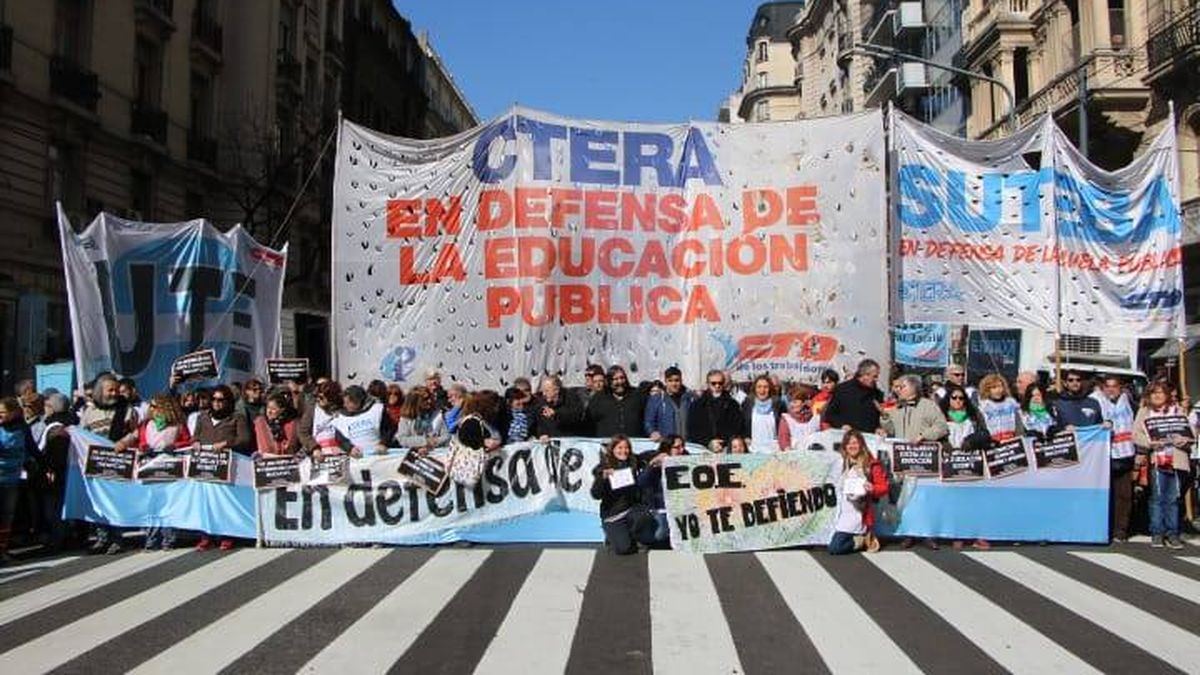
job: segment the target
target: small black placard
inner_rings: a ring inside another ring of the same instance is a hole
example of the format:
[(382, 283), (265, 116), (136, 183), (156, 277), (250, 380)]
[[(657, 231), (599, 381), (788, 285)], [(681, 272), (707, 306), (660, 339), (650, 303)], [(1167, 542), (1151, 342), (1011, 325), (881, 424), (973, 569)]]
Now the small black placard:
[(1179, 436), (1188, 440), (1194, 440), (1194, 435), (1188, 420), (1184, 415), (1170, 415), (1166, 416), (1147, 417), (1144, 421), (1147, 433), (1152, 440), (1161, 441), (1170, 441), (1172, 436)]
[(975, 450), (944, 450), (941, 452), (940, 475), (942, 481), (970, 481), (984, 479), (985, 467), (983, 452)]
[(997, 444), (991, 448), (984, 450), (984, 455), (987, 466), (988, 475), (992, 479), (1002, 478), (1020, 473), (1028, 469), (1029, 461), (1023, 439), (1019, 438), (1013, 438)]
[(208, 450), (200, 449), (191, 451), (187, 472), (187, 478), (205, 482), (229, 483), (231, 479), (232, 449), (218, 450)]
[(277, 359), (266, 359), (266, 365), (269, 384), (276, 385), (292, 382), (307, 382), (309, 378), (309, 358), (279, 358)]
[(299, 459), (294, 456), (269, 456), (256, 459), (254, 463), (254, 482), (256, 490), (271, 489), (298, 484), (300, 480), (300, 470)]
[(324, 455), (319, 461), (312, 462), (310, 474), (308, 484), (320, 484), (337, 485), (346, 483), (349, 478), (349, 456), (342, 454)]
[(449, 477), (447, 465), (442, 461), (430, 455), (422, 455), (415, 450), (410, 450), (403, 459), (398, 468), (399, 473), (413, 483), (434, 495), (440, 495), (445, 488)]
[(120, 452), (110, 447), (93, 445), (88, 447), (84, 468), (84, 476), (92, 478), (119, 480), (133, 480), (136, 466), (136, 453), (131, 451)]
[(193, 378), (204, 379), (216, 379), (219, 375), (215, 351), (211, 349), (205, 349), (180, 356), (172, 363), (172, 373), (181, 381)]
[(136, 476), (139, 481), (146, 482), (162, 482), (179, 480), (185, 477), (185, 468), (187, 455), (169, 451), (148, 451), (137, 453), (137, 461)]
[(941, 445), (936, 442), (911, 443), (907, 442), (893, 442), (892, 447), (892, 472), (897, 475), (934, 476), (938, 475), (938, 459)]
[(1045, 441), (1034, 440), (1033, 445), (1033, 451), (1036, 465), (1038, 469), (1049, 468), (1062, 468), (1075, 465), (1079, 462), (1078, 450), (1075, 436), (1072, 432), (1055, 435), (1051, 440)]

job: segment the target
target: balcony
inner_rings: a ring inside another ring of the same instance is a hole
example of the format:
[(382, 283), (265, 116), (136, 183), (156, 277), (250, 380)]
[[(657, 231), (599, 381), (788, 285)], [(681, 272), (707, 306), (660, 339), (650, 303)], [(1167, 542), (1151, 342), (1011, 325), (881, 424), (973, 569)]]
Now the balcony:
[(1195, 64), (1200, 58), (1200, 4), (1194, 3), (1189, 9), (1153, 33), (1147, 43), (1148, 71), (1145, 80), (1149, 83), (1168, 75), (1176, 69), (1181, 69), (1190, 63)]
[(302, 90), (302, 65), (296, 57), (287, 51), (279, 51), (277, 58), (276, 83), (279, 88), (289, 91), (297, 96)]
[(12, 57), (13, 31), (11, 26), (0, 24), (0, 71), (11, 71), (12, 65)]
[(81, 108), (94, 113), (96, 109), (96, 104), (100, 96), (97, 75), (77, 64), (73, 60), (60, 56), (52, 56), (50, 62), (50, 70), (51, 90), (53, 94)]
[(166, 112), (150, 104), (139, 102), (134, 102), (131, 107), (131, 133), (136, 136), (143, 136), (149, 138), (159, 145), (166, 145), (168, 118)]
[(188, 136), (187, 141), (187, 156), (188, 160), (210, 167), (215, 167), (217, 162), (217, 150), (218, 146), (215, 139), (200, 134), (193, 130)]
[(191, 32), (192, 39), (191, 46), (193, 52), (216, 64), (221, 63), (223, 51), (223, 27), (213, 16), (201, 11), (198, 6), (192, 15)]
[(963, 39), (964, 46), (982, 37), (989, 32), (1003, 27), (1026, 28), (1032, 27), (1031, 18), (1044, 4), (1045, 0), (970, 0), (962, 13)]
[(135, 0), (134, 5), (137, 28), (144, 33), (156, 37), (161, 40), (169, 36), (176, 28), (173, 17), (174, 7), (174, 0)]
[(928, 89), (930, 85), (927, 66), (920, 63), (877, 60), (873, 69), (864, 80), (863, 89), (866, 96), (865, 105), (869, 107), (880, 106), (886, 101), (902, 96), (918, 93)]
[(906, 39), (924, 29), (926, 25), (924, 20), (922, 4), (919, 0), (906, 0), (898, 2), (881, 1), (876, 5), (871, 17), (863, 26), (862, 38), (865, 42), (888, 45), (893, 44), (894, 38)]

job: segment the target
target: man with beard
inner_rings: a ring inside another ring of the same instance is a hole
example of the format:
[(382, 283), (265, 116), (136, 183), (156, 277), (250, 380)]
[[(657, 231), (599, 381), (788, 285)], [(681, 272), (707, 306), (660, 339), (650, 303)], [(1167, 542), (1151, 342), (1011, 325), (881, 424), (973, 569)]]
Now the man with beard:
[[(227, 385), (222, 384), (214, 387), (211, 399), (211, 409), (206, 413), (200, 413), (196, 426), (196, 432), (193, 438), (193, 449), (218, 450), (232, 449), (236, 453), (251, 456), (254, 451), (253, 437), (246, 416), (236, 413), (233, 392)], [(206, 550), (212, 547), (210, 534), (204, 533), (196, 547), (197, 550)], [(220, 545), (220, 550), (230, 550), (234, 546), (232, 539), (222, 538)]]
[[(93, 395), (79, 414), (79, 424), (82, 428), (115, 442), (137, 428), (139, 421), (136, 411), (119, 395), (119, 382), (114, 375), (106, 373), (97, 377), (91, 389)], [(96, 526), (96, 541), (90, 549), (92, 553), (118, 554), (122, 551), (122, 528), (101, 524)]]
[(714, 452), (723, 452), (727, 450), (733, 437), (743, 435), (743, 422), (741, 408), (728, 392), (726, 388), (728, 383), (725, 373), (717, 368), (708, 372), (706, 379), (709, 388), (693, 404), (688, 412), (687, 425), (687, 441), (707, 447)]
[(643, 433), (642, 415), (645, 409), (644, 397), (635, 389), (631, 387), (625, 370), (620, 365), (614, 365), (609, 368), (607, 375), (607, 390), (596, 394), (592, 397), (586, 413), (586, 418), (595, 437), (610, 438), (616, 435), (635, 437)]
[(1103, 414), (1100, 403), (1090, 396), (1091, 388), (1089, 383), (1085, 382), (1084, 372), (1073, 369), (1066, 371), (1063, 381), (1063, 389), (1051, 404), (1053, 416), (1057, 421), (1058, 428), (1073, 432), (1075, 428), (1102, 424)]
[(681, 369), (672, 365), (664, 371), (664, 393), (649, 397), (645, 413), (644, 426), (645, 435), (656, 442), (669, 435), (686, 436), (688, 409), (697, 398), (696, 394), (683, 385)]
[(561, 379), (556, 375), (549, 375), (541, 380), (539, 394), (529, 407), (532, 420), (530, 431), (530, 438), (538, 438), (545, 442), (551, 438), (571, 435), (577, 432), (577, 428), (583, 411), (575, 396), (570, 392), (563, 389)]
[(452, 404), (449, 399), (449, 393), (442, 385), (442, 377), (439, 371), (435, 369), (429, 369), (425, 374), (425, 386), (430, 395), (432, 396), (437, 410), (441, 412), (447, 411), (451, 408)]

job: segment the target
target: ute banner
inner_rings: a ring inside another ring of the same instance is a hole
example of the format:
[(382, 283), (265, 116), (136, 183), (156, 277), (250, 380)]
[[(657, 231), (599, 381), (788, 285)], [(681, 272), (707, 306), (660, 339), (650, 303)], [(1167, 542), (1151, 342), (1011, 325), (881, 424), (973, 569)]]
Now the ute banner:
[(768, 370), (786, 379), (815, 379), (822, 368), (851, 369), (861, 357), (887, 355), (884, 152), (881, 112), (770, 124), (727, 125), (701, 122), (672, 125), (585, 121), (517, 108), (485, 125), (442, 140), (392, 138), (344, 121), (340, 130), (334, 191), (333, 249), (337, 375), (345, 383), (382, 379), (412, 384), (429, 368), (441, 368), (473, 386), (504, 386), (515, 377), (564, 372), (571, 385), (589, 362), (619, 363), (647, 375), (678, 364), (691, 379), (713, 367), (743, 374)]
[(88, 382), (107, 370), (132, 378), (146, 397), (167, 389), (173, 362), (179, 357), (203, 348), (213, 350), (223, 382), (242, 381), (261, 372), (265, 358), (276, 355), (279, 342), (279, 321), (287, 248), (277, 251), (260, 245), (238, 225), (224, 233), (205, 220), (170, 223), (136, 223), (102, 212), (83, 231), (76, 233), (60, 207), (58, 213), (79, 383)]
[(981, 326), (1030, 328), (1070, 334), (1151, 337), (1181, 337), (1184, 327), (1177, 155), (1173, 123), (1168, 125), (1137, 160), (1115, 172), (1103, 171), (1081, 156), (1049, 117), (1001, 141), (969, 141), (943, 134), (893, 110), (890, 125), (898, 203), (893, 204), (895, 269), (896, 321), (943, 322)]

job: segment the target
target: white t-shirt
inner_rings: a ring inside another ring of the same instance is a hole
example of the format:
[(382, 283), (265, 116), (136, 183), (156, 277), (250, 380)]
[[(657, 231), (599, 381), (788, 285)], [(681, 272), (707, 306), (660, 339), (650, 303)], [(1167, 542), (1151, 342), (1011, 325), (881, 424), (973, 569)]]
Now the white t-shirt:
[(790, 437), (790, 447), (785, 450), (796, 450), (807, 449), (809, 442), (808, 437), (819, 432), (821, 423), (820, 415), (814, 414), (811, 416), (808, 422), (801, 422), (795, 419), (791, 414), (785, 413), (782, 417), (788, 426)]
[(1110, 457), (1114, 459), (1123, 459), (1135, 456), (1135, 450), (1132, 438), (1133, 424), (1135, 416), (1127, 395), (1123, 392), (1115, 403), (1101, 392), (1095, 392), (1091, 395), (1100, 404), (1103, 420), (1112, 424), (1112, 439), (1110, 447)]
[(849, 497), (847, 493), (865, 495), (866, 477), (859, 467), (853, 466), (844, 473), (842, 479), (842, 497), (839, 501), (835, 524), (835, 531), (852, 534), (864, 534), (866, 530), (863, 516), (866, 503), (864, 498), (853, 499)]
[(751, 421), (751, 451), (757, 453), (767, 453), (779, 451), (777, 439), (777, 429), (775, 425), (775, 417), (772, 410), (768, 410), (765, 414), (753, 411)]

